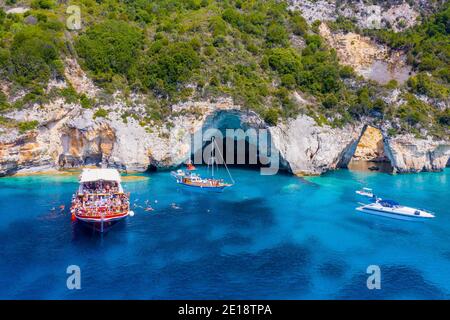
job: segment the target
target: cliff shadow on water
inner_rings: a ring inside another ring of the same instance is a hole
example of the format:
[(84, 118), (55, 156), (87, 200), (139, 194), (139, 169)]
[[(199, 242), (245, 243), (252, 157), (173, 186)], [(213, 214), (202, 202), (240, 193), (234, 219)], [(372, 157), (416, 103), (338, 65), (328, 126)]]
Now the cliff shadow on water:
[(282, 156), (280, 152), (276, 149), (271, 136), (270, 131), (264, 121), (259, 118), (255, 113), (236, 110), (229, 111), (218, 111), (208, 117), (200, 130), (192, 135), (191, 144), (191, 153), (190, 158), (191, 162), (197, 165), (206, 165), (211, 162), (212, 138), (215, 140), (214, 149), (214, 160), (219, 166), (225, 161), (227, 166), (251, 169), (270, 168), (284, 172), (291, 172), (289, 164)]
[(385, 144), (383, 134), (381, 130), (372, 126), (365, 125), (362, 130), (361, 135), (355, 144), (355, 147), (350, 152), (351, 157), (349, 162), (343, 166), (350, 170), (359, 171), (375, 171), (387, 173), (393, 173), (394, 169), (392, 165), (385, 147)]

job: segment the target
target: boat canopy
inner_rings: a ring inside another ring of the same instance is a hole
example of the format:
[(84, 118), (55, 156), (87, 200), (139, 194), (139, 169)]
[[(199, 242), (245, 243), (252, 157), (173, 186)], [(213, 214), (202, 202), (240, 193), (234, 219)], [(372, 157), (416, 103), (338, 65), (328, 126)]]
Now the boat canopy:
[(111, 181), (120, 182), (121, 178), (119, 173), (117, 169), (83, 169), (83, 170), (80, 177), (80, 182), (84, 183), (85, 182), (92, 182), (102, 180), (107, 181)]

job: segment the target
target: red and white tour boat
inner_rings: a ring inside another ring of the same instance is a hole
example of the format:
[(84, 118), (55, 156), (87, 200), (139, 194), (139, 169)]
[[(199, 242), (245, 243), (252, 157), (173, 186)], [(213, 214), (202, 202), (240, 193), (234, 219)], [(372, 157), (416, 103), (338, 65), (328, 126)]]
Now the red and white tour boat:
[(102, 233), (108, 227), (116, 222), (125, 218), (129, 215), (134, 215), (130, 210), (129, 193), (125, 193), (121, 185), (121, 177), (117, 169), (83, 169), (79, 179), (79, 188), (72, 198), (71, 212), (73, 221), (77, 220), (91, 225)]

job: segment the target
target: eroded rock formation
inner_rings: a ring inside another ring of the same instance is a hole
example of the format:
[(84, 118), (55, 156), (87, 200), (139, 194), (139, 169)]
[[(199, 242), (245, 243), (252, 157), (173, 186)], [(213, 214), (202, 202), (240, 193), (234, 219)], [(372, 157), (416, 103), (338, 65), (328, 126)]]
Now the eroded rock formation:
[(383, 137), (382, 132), (378, 129), (371, 126), (368, 126), (364, 131), (358, 143), (357, 147), (353, 156), (352, 160), (359, 160), (368, 161), (383, 162), (388, 160), (385, 154), (384, 147)]
[[(54, 103), (52, 108), (37, 108), (8, 115), (18, 120), (26, 120), (41, 119), (41, 126), (37, 129), (21, 134), (15, 128), (0, 136), (0, 175), (93, 165), (105, 165), (133, 171), (145, 171), (151, 166), (159, 168), (167, 168), (180, 165), (191, 156), (191, 136), (199, 130), (220, 126), (218, 116), (223, 118), (231, 115), (240, 119), (239, 125), (244, 129), (251, 127), (259, 128), (268, 126), (255, 114), (243, 112), (229, 100), (225, 99), (218, 102), (194, 102), (177, 105), (174, 109), (179, 111), (195, 108), (199, 113), (182, 112), (170, 119), (172, 125), (170, 129), (156, 126), (150, 131), (131, 118), (126, 122), (117, 114), (112, 113), (108, 118), (94, 119), (92, 110), (85, 110), (79, 106)], [(346, 166), (354, 154), (361, 135), (365, 127), (363, 123), (348, 125), (342, 128), (332, 128), (325, 125), (320, 127), (312, 118), (301, 114), (297, 118), (282, 122), (269, 129), (272, 142), (280, 153), (284, 168), (289, 168), (294, 174), (303, 175), (320, 174), (327, 171)], [(410, 135), (391, 137), (384, 135), (384, 146), (387, 156), (396, 172), (416, 172), (424, 170), (440, 170), (447, 165), (450, 155), (450, 142), (427, 139), (417, 139)]]
[(329, 45), (336, 50), (339, 59), (342, 64), (350, 66), (359, 74), (368, 79), (376, 81), (381, 84), (385, 84), (392, 80), (396, 80), (399, 84), (404, 82), (410, 77), (411, 67), (406, 64), (406, 56), (401, 52), (392, 52), (385, 46), (376, 43), (368, 38), (352, 32), (346, 33), (332, 33), (326, 24), (322, 23), (319, 28), (320, 33), (326, 40)]
[(419, 139), (410, 134), (408, 134), (385, 139), (385, 147), (386, 153), (393, 167), (395, 172), (409, 172), (432, 171), (440, 170), (446, 167), (450, 157), (450, 141), (437, 141), (430, 138), (428, 139)]

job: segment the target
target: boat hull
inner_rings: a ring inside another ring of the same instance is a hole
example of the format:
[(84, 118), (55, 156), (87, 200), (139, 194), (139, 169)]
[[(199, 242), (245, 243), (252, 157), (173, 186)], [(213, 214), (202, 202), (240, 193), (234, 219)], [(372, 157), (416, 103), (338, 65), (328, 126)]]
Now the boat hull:
[(369, 209), (363, 207), (359, 207), (355, 209), (363, 213), (374, 215), (390, 218), (393, 219), (409, 221), (422, 221), (429, 220), (431, 217), (416, 216), (408, 215), (392, 212)]
[(194, 191), (205, 192), (218, 193), (222, 193), (225, 189), (226, 188), (230, 186), (200, 186), (188, 184), (182, 182), (178, 182), (178, 184), (184, 187), (185, 189)]
[(126, 218), (130, 215), (130, 212), (128, 212), (123, 214), (112, 217), (103, 218), (91, 217), (85, 217), (77, 215), (75, 215), (77, 221), (81, 222), (84, 225), (91, 228), (95, 229), (95, 230), (100, 232), (104, 232), (111, 228), (113, 225)]

